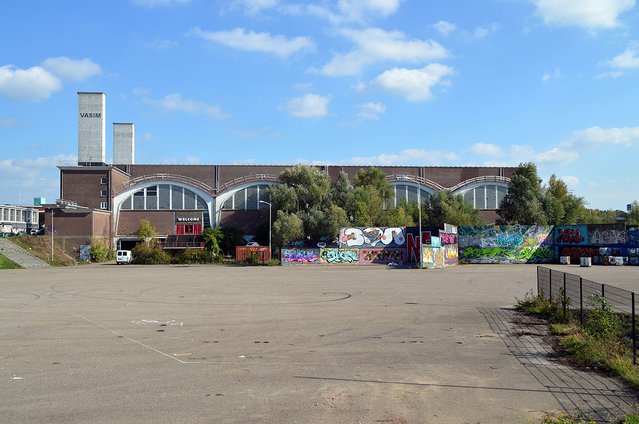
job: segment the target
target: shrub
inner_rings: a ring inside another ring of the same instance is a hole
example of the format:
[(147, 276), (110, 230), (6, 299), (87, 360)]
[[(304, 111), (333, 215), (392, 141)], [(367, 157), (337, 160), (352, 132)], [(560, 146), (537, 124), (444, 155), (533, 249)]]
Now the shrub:
[(93, 261), (98, 262), (102, 262), (115, 259), (115, 252), (107, 247), (104, 241), (99, 239), (92, 240), (91, 249), (91, 256)]
[(174, 263), (185, 264), (203, 264), (210, 263), (214, 260), (211, 252), (205, 250), (195, 249), (189, 249), (187, 248), (174, 257)]
[(610, 339), (611, 338), (620, 338), (622, 331), (622, 323), (620, 319), (612, 310), (612, 308), (605, 298), (600, 295), (593, 295), (589, 297), (596, 308), (588, 313), (584, 326), (587, 333), (594, 337)]
[(133, 263), (138, 264), (167, 264), (171, 263), (171, 256), (167, 253), (156, 243), (141, 243), (132, 248)]

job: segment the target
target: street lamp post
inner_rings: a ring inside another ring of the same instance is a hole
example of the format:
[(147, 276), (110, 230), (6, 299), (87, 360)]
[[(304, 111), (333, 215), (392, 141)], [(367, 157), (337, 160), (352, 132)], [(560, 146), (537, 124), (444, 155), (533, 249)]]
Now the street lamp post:
[(422, 216), (421, 211), (422, 207), (421, 200), (421, 185), (418, 179), (417, 181), (418, 189), (418, 203), (419, 235), (419, 239), (420, 247), (419, 252), (420, 256), (419, 261), (419, 266), (421, 270), (423, 267), (423, 256), (422, 223)]
[(271, 231), (272, 225), (272, 215), (271, 217), (272, 204), (268, 202), (259, 200), (261, 201), (258, 202), (261, 203), (265, 204), (269, 206), (269, 254), (272, 260), (272, 257), (271, 237), (272, 229)]
[(51, 261), (53, 261), (54, 255), (54, 238), (53, 240), (54, 234), (53, 236), (54, 230), (54, 208), (52, 208), (51, 211), (51, 235), (50, 233), (51, 241)]

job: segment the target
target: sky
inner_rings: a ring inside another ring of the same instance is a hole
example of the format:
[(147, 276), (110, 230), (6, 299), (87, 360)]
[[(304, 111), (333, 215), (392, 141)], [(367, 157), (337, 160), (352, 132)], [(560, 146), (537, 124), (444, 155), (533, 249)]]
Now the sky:
[(286, 164), (466, 166), (513, 166), (533, 161), (545, 182), (552, 173), (563, 179), (575, 195), (583, 196), (590, 208), (623, 209), (639, 196), (639, 7), (634, 0), (337, 0), (333, 1), (263, 0), (117, 0), (98, 2), (64, 1), (24, 1), (3, 3), (0, 40), (0, 203), (32, 204), (32, 197), (59, 198), (59, 165), (77, 163), (77, 91), (106, 92), (107, 162), (112, 159), (112, 122), (136, 123), (136, 164)]

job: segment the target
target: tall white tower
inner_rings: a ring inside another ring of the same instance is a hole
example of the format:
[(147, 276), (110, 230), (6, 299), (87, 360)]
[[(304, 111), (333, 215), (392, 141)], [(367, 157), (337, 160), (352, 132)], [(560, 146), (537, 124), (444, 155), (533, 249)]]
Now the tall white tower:
[(93, 165), (104, 165), (105, 161), (106, 116), (106, 97), (105, 93), (99, 92), (78, 92), (78, 165), (92, 166)]
[(131, 165), (135, 163), (134, 159), (135, 151), (135, 123), (113, 123), (113, 165)]

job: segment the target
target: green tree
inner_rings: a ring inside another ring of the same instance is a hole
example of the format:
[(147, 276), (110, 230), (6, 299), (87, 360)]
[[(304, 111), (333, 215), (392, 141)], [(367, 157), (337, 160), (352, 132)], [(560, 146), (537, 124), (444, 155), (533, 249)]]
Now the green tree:
[(353, 190), (354, 188), (346, 172), (340, 171), (339, 175), (335, 182), (332, 183), (331, 190), (330, 194), (331, 200), (334, 204), (346, 211), (352, 205), (353, 199)]
[(483, 220), (478, 210), (474, 209), (472, 205), (465, 201), (462, 195), (455, 195), (448, 191), (444, 190), (437, 193), (429, 198), (426, 213), (422, 213), (422, 223), (432, 226), (443, 227), (444, 223), (455, 225), (483, 225)]
[(388, 180), (385, 173), (380, 168), (374, 167), (364, 168), (359, 170), (354, 181), (354, 187), (372, 187), (376, 189), (383, 200), (389, 200), (393, 197), (394, 193), (393, 189)]
[(639, 225), (639, 202), (635, 200), (631, 205), (631, 209), (628, 214), (627, 220), (627, 224), (634, 225)]
[(294, 213), (288, 213), (279, 209), (277, 212), (277, 217), (273, 225), (272, 233), (273, 241), (276, 246), (284, 246), (289, 244), (294, 241), (304, 239), (304, 222)]
[(223, 255), (222, 254), (221, 243), (224, 238), (224, 235), (220, 227), (206, 227), (202, 232), (202, 236), (205, 242), (205, 249), (215, 258), (221, 259)]
[(571, 193), (564, 181), (558, 178), (553, 174), (549, 179), (548, 185), (543, 191), (543, 197), (542, 201), (548, 224), (553, 225), (570, 225), (578, 223), (579, 217), (583, 215), (584, 205), (584, 198), (575, 196)]
[(138, 237), (144, 240), (145, 243), (150, 243), (152, 239), (154, 239), (158, 234), (155, 228), (151, 225), (150, 221), (145, 219), (140, 219), (140, 226), (136, 233)]
[(546, 214), (543, 207), (544, 201), (544, 197), (540, 179), (538, 175), (536, 166), (532, 163), (519, 164), (519, 166), (512, 176), (508, 188), (508, 192), (501, 203), (498, 213), (501, 218), (499, 223), (530, 225), (546, 225), (547, 221)]

